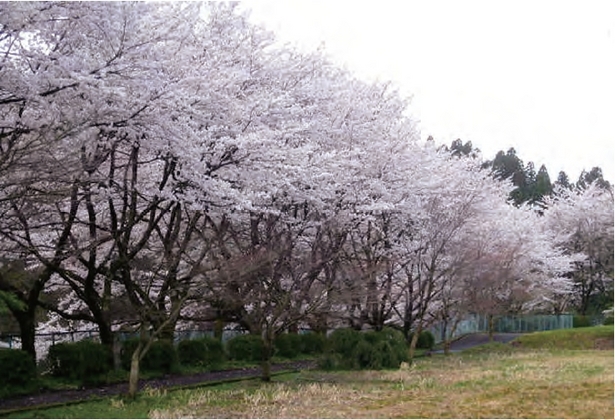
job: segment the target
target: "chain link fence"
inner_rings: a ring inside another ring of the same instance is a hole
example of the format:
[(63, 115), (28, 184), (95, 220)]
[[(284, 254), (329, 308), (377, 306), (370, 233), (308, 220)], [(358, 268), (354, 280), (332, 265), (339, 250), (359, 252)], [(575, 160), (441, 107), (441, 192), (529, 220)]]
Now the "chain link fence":
[[(501, 333), (527, 333), (531, 332), (573, 328), (573, 314), (561, 314), (559, 315), (521, 315), (497, 316), (493, 318), (494, 326), (494, 332)], [(452, 322), (446, 323), (441, 322), (429, 328), (437, 342), (444, 341), (445, 337), (452, 339), (471, 333), (485, 332), (489, 332), (489, 317), (485, 315), (473, 314), (456, 323)]]
[[(35, 337), (35, 347), (38, 361), (45, 359), (49, 351), (49, 348), (55, 344), (63, 342), (75, 342), (87, 339), (99, 341), (99, 334), (97, 330), (87, 330), (83, 331), (77, 331), (46, 333), (37, 333)], [(174, 336), (175, 343), (188, 339), (197, 339), (206, 336), (214, 337), (214, 332), (211, 330), (176, 330)], [(0, 348), (21, 349), (21, 340), (19, 334), (4, 334), (0, 336)], [(247, 333), (241, 330), (224, 330), (222, 334), (222, 341), (225, 342), (238, 335)], [(131, 332), (116, 332), (117, 336), (120, 341), (125, 341), (131, 338), (136, 338), (139, 334)]]
[[(524, 333), (549, 330), (573, 328), (573, 314), (563, 314), (561, 315), (535, 315), (499, 316), (494, 318), (494, 331), (501, 333)], [(441, 322), (428, 329), (434, 336), (437, 343), (443, 341), (446, 337), (453, 339), (466, 334), (489, 331), (489, 318), (484, 315), (473, 314), (456, 323), (450, 322), (446, 324)], [(51, 346), (61, 342), (74, 342), (86, 339), (99, 340), (98, 330), (87, 330), (85, 331), (77, 331), (46, 333), (40, 333), (36, 334), (35, 346), (38, 360), (42, 360), (46, 357)], [(214, 332), (210, 330), (176, 330), (173, 341), (177, 342), (189, 339), (196, 339), (206, 336), (214, 336)], [(0, 336), (0, 347), (21, 349), (21, 341), (18, 334), (5, 334)], [(225, 342), (238, 335), (247, 333), (241, 330), (223, 330), (222, 341)], [(120, 342), (138, 336), (135, 332), (117, 332)]]

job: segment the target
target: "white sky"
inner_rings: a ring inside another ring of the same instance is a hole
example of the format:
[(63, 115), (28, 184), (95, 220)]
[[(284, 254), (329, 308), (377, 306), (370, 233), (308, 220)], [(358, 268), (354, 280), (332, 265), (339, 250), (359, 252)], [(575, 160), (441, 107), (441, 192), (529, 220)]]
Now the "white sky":
[(497, 151), (514, 147), (523, 162), (533, 161), (537, 170), (544, 162), (553, 181), (561, 169), (575, 182), (582, 169), (600, 166), (608, 180), (614, 181), (615, 102), (615, 0), (516, 1), (360, 0), (349, 1), (293, 0), (245, 0), (241, 6), (252, 10), (252, 20), (274, 31), (280, 39), (311, 51), (323, 43), (327, 54), (360, 77), (394, 81), (405, 96), (412, 96), (411, 114), (419, 121), (422, 139), (432, 134), (437, 143), (449, 144), (458, 137), (481, 149), (485, 158), (492, 159)]

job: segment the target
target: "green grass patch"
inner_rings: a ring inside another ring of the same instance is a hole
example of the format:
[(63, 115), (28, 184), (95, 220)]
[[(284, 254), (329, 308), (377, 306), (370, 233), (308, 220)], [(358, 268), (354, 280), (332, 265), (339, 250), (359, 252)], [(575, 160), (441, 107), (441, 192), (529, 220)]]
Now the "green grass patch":
[(506, 344), (498, 342), (493, 342), (485, 344), (463, 350), (463, 353), (467, 355), (474, 355), (497, 354), (509, 354), (515, 350), (515, 348), (509, 344)]
[(516, 339), (513, 344), (525, 349), (542, 349), (565, 350), (587, 350), (602, 349), (604, 350), (613, 349), (614, 328), (611, 324), (607, 326), (600, 326), (557, 330), (538, 332), (524, 335)]
[(611, 418), (613, 413), (612, 397), (613, 391), (613, 350), (535, 350), (509, 346), (510, 351), (503, 352), (498, 344), (491, 344), (476, 352), (441, 355), (420, 359), (400, 369), (380, 371), (308, 371), (279, 375), (269, 384), (254, 380), (181, 390), (147, 390), (134, 401), (123, 400), (119, 397), (50, 409), (15, 413), (12, 418), (303, 418), (582, 418)]

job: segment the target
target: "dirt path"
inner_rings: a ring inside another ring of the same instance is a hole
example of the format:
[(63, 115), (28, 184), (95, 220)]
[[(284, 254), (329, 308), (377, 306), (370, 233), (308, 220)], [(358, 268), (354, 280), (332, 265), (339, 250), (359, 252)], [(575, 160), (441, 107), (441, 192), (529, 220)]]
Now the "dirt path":
[[(48, 391), (26, 396), (8, 398), (0, 401), (0, 417), (5, 411), (35, 407), (41, 407), (78, 401), (94, 397), (102, 397), (126, 394), (128, 390), (128, 383), (121, 383), (111, 385), (75, 390)], [(160, 378), (140, 381), (140, 389), (151, 388), (166, 388), (191, 385), (202, 383), (247, 378), (260, 375), (261, 371), (259, 367), (200, 373), (191, 375), (170, 375)], [(312, 368), (317, 364), (313, 361), (300, 361), (273, 365), (272, 372), (278, 372), (284, 370), (305, 369)]]

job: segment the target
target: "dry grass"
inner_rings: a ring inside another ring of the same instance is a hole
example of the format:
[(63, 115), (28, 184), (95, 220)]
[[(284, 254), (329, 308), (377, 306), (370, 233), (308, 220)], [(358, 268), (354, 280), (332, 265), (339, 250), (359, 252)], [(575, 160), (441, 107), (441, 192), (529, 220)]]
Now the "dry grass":
[(509, 354), (494, 354), (478, 356), (461, 355), (423, 359), (411, 367), (406, 366), (397, 371), (373, 372), (341, 372), (337, 373), (309, 372), (284, 382), (266, 385), (253, 389), (211, 390), (193, 390), (186, 405), (150, 411), (150, 417), (158, 418), (422, 418), (613, 418), (613, 351), (597, 351), (537, 352), (520, 351)]

